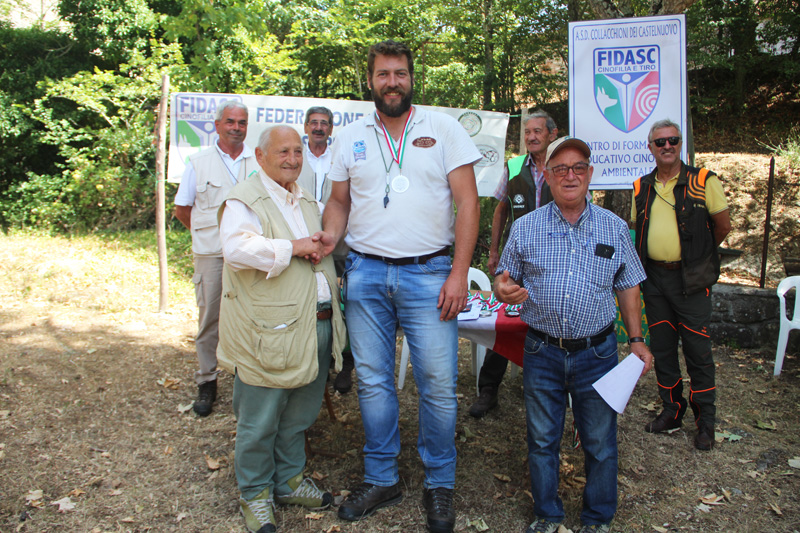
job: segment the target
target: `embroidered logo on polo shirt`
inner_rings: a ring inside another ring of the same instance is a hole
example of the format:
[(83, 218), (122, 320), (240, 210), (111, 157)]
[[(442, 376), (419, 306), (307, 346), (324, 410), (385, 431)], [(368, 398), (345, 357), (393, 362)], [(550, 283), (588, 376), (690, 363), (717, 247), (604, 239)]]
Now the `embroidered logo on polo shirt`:
[(432, 147), (436, 144), (436, 140), (430, 137), (420, 137), (414, 140), (413, 140), (412, 144), (417, 147), (424, 148), (428, 148)]
[(366, 160), (366, 145), (365, 141), (361, 140), (353, 142), (353, 153), (355, 161), (362, 160)]

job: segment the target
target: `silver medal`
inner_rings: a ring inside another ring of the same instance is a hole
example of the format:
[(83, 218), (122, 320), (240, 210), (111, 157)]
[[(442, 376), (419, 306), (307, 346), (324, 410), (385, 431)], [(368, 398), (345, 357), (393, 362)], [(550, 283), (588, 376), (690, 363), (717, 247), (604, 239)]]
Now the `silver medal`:
[(403, 175), (399, 175), (394, 177), (391, 183), (392, 188), (396, 193), (402, 193), (408, 190), (410, 183), (409, 179)]

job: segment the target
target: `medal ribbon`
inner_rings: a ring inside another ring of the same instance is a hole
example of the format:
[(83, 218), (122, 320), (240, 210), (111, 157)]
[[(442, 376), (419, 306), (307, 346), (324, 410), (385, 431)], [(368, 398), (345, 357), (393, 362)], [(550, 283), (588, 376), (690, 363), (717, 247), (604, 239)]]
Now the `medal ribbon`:
[(398, 147), (395, 147), (393, 140), (391, 136), (386, 129), (382, 121), (378, 120), (384, 133), (386, 141), (390, 151), (390, 154), (393, 160), (398, 163), (398, 168), (402, 170), (402, 162), (404, 155), (409, 128), (410, 120), (413, 113), (409, 112), (406, 120)]

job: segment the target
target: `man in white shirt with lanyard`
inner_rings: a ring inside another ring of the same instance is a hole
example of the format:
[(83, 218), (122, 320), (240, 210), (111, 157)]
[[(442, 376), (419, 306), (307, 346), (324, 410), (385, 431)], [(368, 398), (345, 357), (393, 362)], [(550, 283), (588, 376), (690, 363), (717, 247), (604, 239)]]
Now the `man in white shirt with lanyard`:
[[(304, 189), (314, 194), (316, 200), (324, 204), (327, 203), (331, 190), (331, 182), (328, 178), (332, 163), (332, 151), (329, 147), (329, 141), (333, 128), (333, 112), (325, 106), (312, 106), (306, 111), (304, 126), (307, 141), (304, 152), (304, 164), (297, 182)], [(344, 395), (352, 389), (352, 372), (354, 368), (354, 359), (348, 346), (342, 354), (343, 358), (342, 370), (338, 374), (333, 383), (334, 389)], [(337, 247), (333, 255), (337, 277), (342, 276), (346, 259), (347, 248), (342, 241)]]
[(395, 383), (396, 330), (399, 322), (409, 343), (414, 376), (419, 392), (419, 434), (417, 447), (425, 469), (423, 500), (429, 529), (434, 532), (453, 532), (455, 513), (453, 506), (456, 461), (455, 432), (457, 409), (456, 389), (458, 333), (456, 316), (466, 305), (468, 271), (477, 237), (479, 208), (473, 165), (482, 157), (459, 122), (447, 115), (413, 106), (413, 65), (410, 48), (390, 40), (371, 46), (368, 57), (368, 82), (377, 110), (341, 130), (335, 142), (331, 175), (332, 191), (323, 216), (323, 232), (314, 236), (324, 243), (324, 256), (329, 254), (346, 230), (345, 242), (349, 247), (343, 291), (349, 333), (359, 382), (358, 393), (365, 434), (365, 478), (339, 506), (338, 517), (352, 522), (363, 519), (382, 507), (397, 504), (402, 498), (398, 467), (400, 448), (399, 409)]
[(198, 386), (198, 396), (192, 408), (200, 417), (211, 414), (217, 391), (217, 357), (219, 312), (222, 287), (223, 258), (217, 219), (217, 211), (234, 185), (259, 170), (253, 152), (244, 142), (247, 134), (248, 118), (248, 108), (238, 100), (227, 100), (218, 107), (214, 124), (219, 137), (213, 145), (189, 157), (175, 200), (175, 216), (191, 231), (195, 273), (192, 279), (195, 289), (198, 308), (198, 331), (195, 344), (200, 369), (195, 374), (195, 380)]

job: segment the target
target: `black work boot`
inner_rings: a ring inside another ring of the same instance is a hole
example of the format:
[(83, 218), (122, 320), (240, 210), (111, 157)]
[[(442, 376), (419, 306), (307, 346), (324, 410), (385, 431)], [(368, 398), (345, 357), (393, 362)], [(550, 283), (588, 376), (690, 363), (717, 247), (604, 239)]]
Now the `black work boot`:
[(352, 389), (352, 372), (354, 368), (354, 360), (352, 352), (347, 351), (342, 353), (343, 358), (342, 369), (337, 375), (333, 384), (334, 389), (341, 394), (346, 394)]
[(427, 512), (427, 525), (429, 530), (434, 533), (453, 533), (456, 518), (453, 506), (453, 489), (450, 489), (438, 487), (433, 489), (424, 489), (423, 498), (423, 505)]
[(204, 417), (209, 415), (212, 411), (214, 401), (216, 400), (217, 390), (217, 380), (215, 379), (200, 384), (198, 387), (198, 396), (193, 405), (193, 409), (197, 415)]
[(488, 411), (496, 407), (498, 402), (497, 395), (498, 395), (497, 388), (486, 386), (481, 388), (479, 397), (478, 398), (469, 409), (469, 415), (476, 418), (481, 418), (486, 415)]

